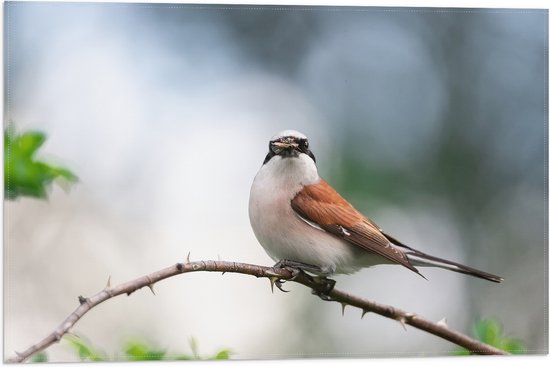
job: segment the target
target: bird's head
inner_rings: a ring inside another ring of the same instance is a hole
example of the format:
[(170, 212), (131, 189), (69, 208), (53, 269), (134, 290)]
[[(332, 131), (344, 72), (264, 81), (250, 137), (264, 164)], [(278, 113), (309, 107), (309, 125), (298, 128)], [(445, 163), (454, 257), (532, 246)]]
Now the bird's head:
[(271, 138), (269, 142), (269, 151), (264, 161), (264, 165), (266, 163), (275, 156), (279, 156), (282, 158), (298, 158), (300, 154), (308, 155), (315, 163), (315, 157), (309, 148), (308, 138), (303, 134), (294, 130), (284, 130)]

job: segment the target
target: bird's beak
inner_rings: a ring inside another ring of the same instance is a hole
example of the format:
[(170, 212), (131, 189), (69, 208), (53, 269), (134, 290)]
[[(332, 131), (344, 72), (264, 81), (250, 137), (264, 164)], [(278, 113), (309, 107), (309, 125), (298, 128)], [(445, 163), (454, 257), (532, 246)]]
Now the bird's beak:
[(282, 142), (278, 141), (273, 143), (274, 146), (281, 149), (282, 150), (296, 149), (299, 145), (297, 143), (293, 142)]

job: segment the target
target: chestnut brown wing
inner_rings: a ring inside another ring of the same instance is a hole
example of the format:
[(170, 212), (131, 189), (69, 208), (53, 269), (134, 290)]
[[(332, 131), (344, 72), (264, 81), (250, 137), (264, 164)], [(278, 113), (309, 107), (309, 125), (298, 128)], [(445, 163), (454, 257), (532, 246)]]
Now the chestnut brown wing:
[(291, 201), (291, 205), (294, 211), (304, 219), (318, 226), (329, 233), (365, 250), (382, 256), (395, 263), (400, 264), (417, 273), (420, 273), (410, 262), (405, 252), (392, 245), (375, 224), (365, 217), (343, 198), (329, 185), (322, 179), (319, 183), (305, 186)]

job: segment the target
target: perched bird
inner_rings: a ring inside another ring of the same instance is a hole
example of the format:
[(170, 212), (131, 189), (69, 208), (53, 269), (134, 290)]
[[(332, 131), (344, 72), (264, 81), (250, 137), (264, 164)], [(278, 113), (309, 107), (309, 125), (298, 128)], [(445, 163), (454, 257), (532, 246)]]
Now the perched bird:
[(315, 157), (309, 148), (309, 143), (305, 134), (292, 130), (285, 130), (274, 136), (269, 142), (269, 150), (261, 167), (252, 184), (249, 202), (249, 218), (256, 237), (270, 257), (278, 262), (276, 266), (308, 271), (312, 273), (324, 276), (337, 273), (352, 273), (362, 268), (380, 264), (399, 264), (421, 275), (416, 266), (428, 266), (441, 268), (473, 276), (495, 282), (502, 282), (501, 277), (454, 262), (426, 254), (404, 244), (385, 232), (371, 220), (359, 212), (334, 189), (318, 175)]

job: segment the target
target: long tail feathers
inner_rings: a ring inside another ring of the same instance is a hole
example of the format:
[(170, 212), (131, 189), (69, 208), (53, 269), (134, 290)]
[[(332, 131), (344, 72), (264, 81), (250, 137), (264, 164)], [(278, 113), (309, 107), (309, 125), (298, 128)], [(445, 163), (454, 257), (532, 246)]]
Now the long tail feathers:
[(408, 246), (402, 243), (393, 237), (384, 232), (383, 235), (392, 243), (404, 249), (408, 258), (414, 266), (426, 266), (437, 267), (469, 275), (494, 282), (499, 283), (503, 281), (502, 277), (460, 264), (455, 262), (429, 255)]
[(499, 283), (503, 281), (502, 277), (495, 275), (476, 269), (451, 261), (429, 255), (414, 250), (407, 253), (407, 256), (413, 265), (438, 267), (484, 279), (494, 282)]

